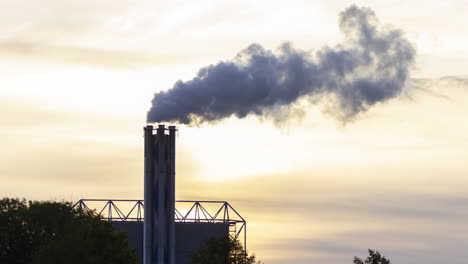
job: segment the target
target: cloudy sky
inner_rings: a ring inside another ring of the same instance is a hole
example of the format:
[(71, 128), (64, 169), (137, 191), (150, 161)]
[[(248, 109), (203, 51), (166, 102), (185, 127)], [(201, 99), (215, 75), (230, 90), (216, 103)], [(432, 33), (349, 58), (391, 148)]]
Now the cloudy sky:
[(231, 59), (252, 42), (274, 51), (281, 43), (290, 42), (294, 47), (311, 52), (340, 43), (343, 37), (338, 28), (338, 15), (353, 3), (374, 10), (382, 24), (402, 30), (418, 52), (403, 92), (397, 98), (378, 104), (347, 124), (334, 120), (318, 106), (309, 105), (301, 118), (291, 118), (279, 126), (267, 120), (251, 117), (240, 120), (233, 117), (214, 124), (191, 127), (180, 124), (177, 149), (177, 199), (228, 200), (247, 219), (249, 249), (267, 264), (292, 263), (350, 263), (355, 255), (364, 256), (368, 248), (378, 249), (395, 263), (466, 263), (468, 238), (468, 164), (466, 154), (468, 147), (468, 4), (465, 0), (431, 1), (294, 1), (156, 1), (104, 0), (96, 1), (44, 0), (40, 1), (0, 0), (0, 145), (0, 196), (77, 201), (81, 198), (143, 199), (143, 130), (153, 94), (171, 88), (176, 81), (192, 79), (200, 67)]

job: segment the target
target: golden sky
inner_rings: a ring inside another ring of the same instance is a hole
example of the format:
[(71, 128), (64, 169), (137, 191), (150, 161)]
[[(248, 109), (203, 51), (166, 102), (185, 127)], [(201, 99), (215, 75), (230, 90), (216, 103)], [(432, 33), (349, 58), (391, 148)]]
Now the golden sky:
[(350, 263), (355, 255), (365, 255), (367, 248), (377, 249), (396, 263), (465, 263), (468, 256), (465, 249), (468, 214), (468, 165), (465, 152), (468, 148), (468, 33), (467, 4), (463, 1), (273, 1), (154, 1), (106, 0), (94, 1), (44, 0), (40, 1), (0, 0), (0, 134), (0, 195), (37, 199), (62, 199), (75, 201), (81, 198), (112, 198), (141, 199), (143, 195), (143, 128), (153, 93), (170, 88), (178, 79), (189, 80), (200, 67), (233, 58), (238, 51), (255, 42), (271, 49), (286, 41), (303, 50), (313, 50), (340, 42), (337, 14), (353, 3), (372, 8), (382, 22), (403, 30), (418, 52), (416, 63), (403, 95), (373, 108), (350, 123), (343, 125), (321, 111), (320, 107), (310, 106), (300, 120), (291, 120), (279, 128), (270, 122), (252, 117), (241, 120), (234, 118), (201, 127), (179, 126), (177, 153), (177, 199), (228, 200), (247, 219), (249, 248), (268, 264), (285, 263)]

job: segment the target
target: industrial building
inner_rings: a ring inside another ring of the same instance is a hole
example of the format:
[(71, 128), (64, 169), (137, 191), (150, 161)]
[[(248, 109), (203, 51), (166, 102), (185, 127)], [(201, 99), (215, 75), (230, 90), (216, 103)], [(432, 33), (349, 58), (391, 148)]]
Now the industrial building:
[(130, 245), (135, 248), (142, 264), (191, 264), (191, 254), (202, 246), (208, 238), (229, 235), (233, 238), (241, 240), (246, 249), (246, 222), (242, 217), (227, 201), (175, 201), (175, 193), (176, 135), (177, 129), (174, 125), (167, 128), (163, 125), (159, 125), (156, 129), (149, 125), (144, 128), (144, 200), (102, 199), (81, 199), (74, 205), (85, 210), (96, 209), (107, 221), (111, 221), (117, 230), (127, 233)]

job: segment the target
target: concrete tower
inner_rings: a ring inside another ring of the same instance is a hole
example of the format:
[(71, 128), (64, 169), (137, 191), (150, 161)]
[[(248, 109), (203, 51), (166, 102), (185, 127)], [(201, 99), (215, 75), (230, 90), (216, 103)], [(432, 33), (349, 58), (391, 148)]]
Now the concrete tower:
[(154, 127), (149, 125), (144, 128), (144, 202), (145, 210), (144, 219), (143, 264), (175, 264), (175, 223), (174, 219), (175, 215), (175, 142), (176, 126), (170, 126), (167, 130), (164, 125), (159, 125), (156, 131), (153, 135)]

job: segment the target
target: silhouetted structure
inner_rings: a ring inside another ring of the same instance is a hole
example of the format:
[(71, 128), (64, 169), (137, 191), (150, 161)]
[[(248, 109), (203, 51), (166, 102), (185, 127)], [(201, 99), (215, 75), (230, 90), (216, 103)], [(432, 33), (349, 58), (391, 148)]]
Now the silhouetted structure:
[(145, 126), (144, 131), (144, 198), (146, 207), (150, 209), (144, 216), (143, 246), (143, 264), (161, 263), (168, 264), (175, 264), (175, 223), (174, 219), (175, 205), (175, 140), (176, 126), (169, 126), (169, 134), (166, 134), (166, 130), (164, 125), (159, 125), (156, 134), (153, 134), (153, 126)]
[[(186, 211), (180, 211), (175, 208), (175, 146), (176, 126), (169, 126), (167, 130), (163, 124), (156, 129), (149, 125), (144, 128), (145, 141), (144, 146), (144, 201), (138, 200), (81, 199), (75, 205), (87, 210), (91, 208), (103, 208), (97, 211), (103, 215), (105, 219), (112, 222), (117, 229), (127, 233), (130, 245), (134, 247), (141, 259), (143, 264), (189, 264), (191, 255), (196, 250), (203, 245), (204, 241), (211, 237), (218, 237), (229, 234), (236, 239), (243, 233), (244, 248), (246, 248), (246, 221), (225, 201), (178, 201), (178, 205), (190, 205)], [(120, 203), (120, 208), (116, 205)]]

